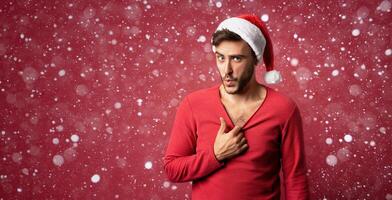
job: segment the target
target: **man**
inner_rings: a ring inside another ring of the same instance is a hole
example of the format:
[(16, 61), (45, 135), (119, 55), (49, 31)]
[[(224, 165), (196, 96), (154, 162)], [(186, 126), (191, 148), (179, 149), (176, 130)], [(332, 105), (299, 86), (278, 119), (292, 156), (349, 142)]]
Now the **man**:
[(170, 138), (164, 158), (164, 170), (171, 182), (181, 182), (192, 181), (192, 200), (226, 200), (281, 199), (279, 171), (283, 171), (285, 189), (284, 193), (287, 200), (309, 199), (301, 115), (296, 103), (290, 98), (256, 81), (255, 67), (262, 59), (267, 68), (267, 72), (264, 78), (267, 83), (275, 83), (281, 80), (280, 73), (273, 69), (273, 54), (271, 41), (265, 26), (258, 17), (251, 15), (243, 15), (227, 19), (220, 23), (212, 39), (213, 50), (216, 56), (216, 61), (222, 83), (209, 88), (199, 90), (191, 93), (185, 97), (178, 107)]

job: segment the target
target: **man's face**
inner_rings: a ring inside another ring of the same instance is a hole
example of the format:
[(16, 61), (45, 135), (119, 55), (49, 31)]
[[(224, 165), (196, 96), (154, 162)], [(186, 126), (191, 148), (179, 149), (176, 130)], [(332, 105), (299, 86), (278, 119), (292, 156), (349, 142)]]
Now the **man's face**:
[(255, 62), (252, 56), (252, 51), (245, 41), (231, 41), (223, 40), (216, 48), (216, 61), (219, 71), (223, 86), (228, 94), (240, 94), (244, 92), (244, 88), (248, 85), (253, 75), (255, 66)]

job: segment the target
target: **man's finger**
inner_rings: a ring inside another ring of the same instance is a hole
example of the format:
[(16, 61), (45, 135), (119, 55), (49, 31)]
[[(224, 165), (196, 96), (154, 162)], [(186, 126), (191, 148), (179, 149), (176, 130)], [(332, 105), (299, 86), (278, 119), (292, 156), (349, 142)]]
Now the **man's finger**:
[(226, 128), (226, 124), (225, 120), (221, 117), (220, 116), (220, 121), (221, 125), (219, 131), (219, 133), (224, 133), (224, 132)]
[(240, 131), (242, 128), (242, 126), (236, 125), (234, 127), (230, 132), (235, 135), (239, 132), (240, 132)]

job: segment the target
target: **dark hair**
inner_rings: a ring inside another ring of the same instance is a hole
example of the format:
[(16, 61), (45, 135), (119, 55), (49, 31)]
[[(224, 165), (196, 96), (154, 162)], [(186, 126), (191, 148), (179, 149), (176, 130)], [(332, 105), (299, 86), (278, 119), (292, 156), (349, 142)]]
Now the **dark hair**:
[[(213, 33), (212, 40), (212, 45), (216, 46), (220, 46), (218, 45), (225, 40), (230, 41), (239, 41), (243, 40), (239, 35), (233, 32), (226, 29), (221, 29), (223, 30), (215, 31), (217, 32)], [(246, 41), (245, 43), (247, 44), (251, 51), (252, 56), (256, 64), (258, 63), (257, 58), (254, 51), (253, 50)]]

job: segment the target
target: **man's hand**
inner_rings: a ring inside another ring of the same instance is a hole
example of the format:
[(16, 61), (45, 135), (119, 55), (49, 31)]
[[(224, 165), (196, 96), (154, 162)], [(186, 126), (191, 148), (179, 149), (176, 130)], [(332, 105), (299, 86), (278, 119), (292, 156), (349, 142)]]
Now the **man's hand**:
[(223, 118), (220, 118), (221, 125), (219, 130), (215, 139), (214, 147), (214, 151), (216, 158), (220, 161), (234, 157), (234, 156), (239, 154), (247, 149), (248, 147), (246, 140), (244, 136), (243, 132), (240, 131), (242, 127), (237, 125), (230, 131), (226, 133), (224, 132), (226, 128), (226, 123)]

